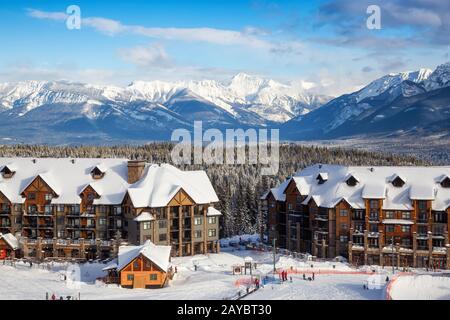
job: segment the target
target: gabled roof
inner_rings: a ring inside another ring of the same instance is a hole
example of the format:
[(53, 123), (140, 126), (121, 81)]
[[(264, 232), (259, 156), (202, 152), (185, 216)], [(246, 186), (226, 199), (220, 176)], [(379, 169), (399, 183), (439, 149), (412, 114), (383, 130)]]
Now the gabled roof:
[(160, 165), (148, 165), (145, 170), (143, 179), (130, 186), (128, 193), (135, 208), (150, 207), (165, 207), (181, 189), (185, 191), (194, 202), (198, 204), (203, 204), (220, 201), (217, 196), (208, 177), (204, 171), (182, 171), (168, 164)]
[(123, 246), (119, 247), (117, 270), (120, 271), (128, 265), (128, 264), (141, 255), (142, 255), (157, 265), (162, 271), (167, 272), (169, 268), (170, 264), (170, 258), (171, 246), (164, 246), (156, 245), (149, 240), (147, 240), (143, 245), (137, 246)]
[(139, 222), (143, 222), (154, 221), (155, 219), (155, 218), (151, 213), (143, 211), (138, 217), (137, 217), (133, 219), (134, 221)]
[(93, 167), (91, 171), (89, 172), (91, 173), (96, 169), (97, 169), (102, 173), (106, 173), (108, 169), (108, 168), (105, 164), (101, 163)]
[(221, 216), (222, 214), (221, 212), (213, 207), (209, 206), (207, 212), (207, 216)]
[(59, 195), (60, 191), (58, 186), (52, 173), (47, 171), (39, 174), (27, 180), (25, 186), (21, 188), (20, 194), (24, 194), (23, 193), (35, 180), (39, 178), (43, 180), (55, 193), (55, 194)]
[(16, 237), (12, 234), (10, 233), (4, 234), (0, 233), (0, 239), (2, 239), (10, 246), (12, 250), (16, 250), (19, 249), (19, 242)]

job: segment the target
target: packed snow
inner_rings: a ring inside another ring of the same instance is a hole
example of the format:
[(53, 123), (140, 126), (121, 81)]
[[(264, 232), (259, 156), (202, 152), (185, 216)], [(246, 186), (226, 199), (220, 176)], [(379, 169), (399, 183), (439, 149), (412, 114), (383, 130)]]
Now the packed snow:
[(443, 275), (416, 275), (400, 276), (393, 282), (391, 291), (390, 292), (391, 298), (395, 300), (450, 300), (450, 274)]
[[(36, 300), (46, 299), (54, 294), (57, 298), (70, 296), (84, 300), (101, 299), (124, 300), (128, 299), (139, 300), (176, 300), (189, 299), (212, 300), (234, 299), (275, 300), (328, 300), (380, 300), (389, 297), (393, 299), (450, 299), (450, 273), (416, 270), (405, 273), (397, 271), (393, 277), (391, 268), (383, 268), (379, 266), (364, 266), (356, 268), (348, 264), (345, 258), (337, 257), (332, 260), (313, 261), (311, 255), (303, 255), (296, 257), (280, 252), (275, 255), (275, 267), (277, 271), (274, 276), (273, 251), (251, 250), (246, 245), (259, 244), (259, 235), (236, 236), (221, 240), (222, 253), (216, 254), (198, 255), (172, 258), (171, 264), (176, 272), (173, 278), (166, 287), (159, 289), (126, 289), (113, 284), (106, 285), (101, 279), (106, 276), (105, 267), (111, 265), (114, 261), (73, 264), (65, 262), (48, 262), (30, 266), (28, 262), (18, 261), (12, 266), (10, 261), (0, 263), (0, 299), (15, 300), (25, 299)], [(281, 281), (280, 271), (287, 271), (287, 281)], [(252, 271), (243, 269), (245, 262), (253, 264)], [(260, 279), (260, 288), (255, 290), (254, 279)], [(237, 266), (241, 267), (241, 272), (236, 271)]]

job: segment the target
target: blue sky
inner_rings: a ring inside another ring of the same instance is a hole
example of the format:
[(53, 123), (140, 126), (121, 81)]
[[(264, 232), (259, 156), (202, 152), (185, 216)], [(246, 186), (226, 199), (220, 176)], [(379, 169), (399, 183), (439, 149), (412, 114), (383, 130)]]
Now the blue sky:
[[(432, 68), (449, 60), (450, 8), (447, 0), (380, 0), (381, 16), (381, 30), (369, 30), (366, 26), (368, 5), (378, 3), (366, 0), (283, 1), (246, 0), (236, 1), (128, 1), (120, 3), (116, 1), (0, 1), (0, 27), (2, 31), (2, 49), (0, 53), (0, 81), (39, 80), (66, 80), (105, 84), (125, 85), (134, 80), (153, 80), (228, 79), (239, 71), (271, 78), (281, 81), (302, 81), (324, 93), (336, 95), (353, 90), (386, 73), (412, 70), (422, 67)], [(69, 5), (78, 5), (81, 10), (81, 30), (69, 30), (66, 26), (66, 10)]]

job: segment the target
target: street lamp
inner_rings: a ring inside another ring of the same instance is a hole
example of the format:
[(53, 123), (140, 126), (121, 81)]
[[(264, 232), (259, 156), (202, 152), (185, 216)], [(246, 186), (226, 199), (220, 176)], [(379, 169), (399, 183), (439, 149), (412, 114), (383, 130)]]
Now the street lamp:
[(273, 268), (274, 274), (275, 276), (276, 268), (276, 240), (278, 239), (274, 238), (273, 241)]
[(394, 260), (394, 236), (391, 237), (392, 253), (392, 260), (391, 258), (392, 268), (393, 274), (395, 273)]

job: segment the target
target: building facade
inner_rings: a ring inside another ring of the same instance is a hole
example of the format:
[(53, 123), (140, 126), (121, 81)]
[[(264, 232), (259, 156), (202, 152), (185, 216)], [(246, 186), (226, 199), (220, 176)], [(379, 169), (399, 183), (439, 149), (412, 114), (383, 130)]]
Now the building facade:
[(354, 167), (331, 165), (314, 165), (303, 170), (283, 182), (279, 187), (270, 189), (261, 198), (261, 211), (267, 218), (267, 237), (271, 244), (275, 238), (277, 246), (296, 252), (306, 252), (321, 258), (347, 257), (351, 263), (358, 265), (365, 264), (390, 265), (401, 267), (423, 267), (450, 268), (450, 254), (448, 230), (450, 229), (450, 167)]
[(173, 246), (172, 255), (181, 255), (198, 253), (215, 252), (219, 251), (218, 232), (218, 222), (220, 213), (212, 206), (219, 201), (205, 172), (201, 171), (184, 172), (168, 164), (158, 165), (124, 159), (0, 158), (0, 233), (13, 235), (20, 241), (20, 255), (41, 259), (50, 258), (101, 259), (116, 255), (121, 243), (140, 245), (150, 238), (154, 243)]

